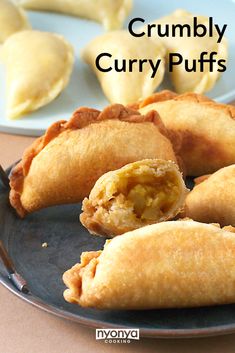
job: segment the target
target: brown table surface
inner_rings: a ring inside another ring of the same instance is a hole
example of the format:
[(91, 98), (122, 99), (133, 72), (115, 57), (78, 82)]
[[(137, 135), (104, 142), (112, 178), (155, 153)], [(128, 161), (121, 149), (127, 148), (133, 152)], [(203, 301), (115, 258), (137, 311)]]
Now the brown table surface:
[[(0, 353), (70, 353), (123, 352), (127, 353), (131, 352), (184, 353), (184, 352), (197, 353), (203, 352), (208, 353), (212, 352), (231, 353), (235, 351), (235, 334), (210, 338), (166, 340), (141, 338), (140, 341), (128, 344), (109, 344), (95, 340), (95, 330), (61, 319), (46, 313), (24, 302), (16, 297), (5, 288), (0, 285)], [(35, 139), (31, 137), (28, 137), (4, 134), (0, 133), (0, 162), (5, 168), (20, 158), (24, 149)]]

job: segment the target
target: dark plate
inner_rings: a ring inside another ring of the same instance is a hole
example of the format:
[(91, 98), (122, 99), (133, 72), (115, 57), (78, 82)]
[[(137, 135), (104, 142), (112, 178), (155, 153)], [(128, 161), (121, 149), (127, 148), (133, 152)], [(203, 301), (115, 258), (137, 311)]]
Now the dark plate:
[[(82, 205), (74, 205), (55, 207), (40, 211), (28, 216), (23, 220), (19, 219), (9, 205), (8, 200), (8, 193), (0, 183), (0, 237), (5, 245), (15, 265), (16, 269), (26, 280), (31, 293), (27, 295), (22, 294), (11, 284), (3, 267), (0, 262), (0, 279), (1, 283), (23, 300), (51, 313), (92, 327), (112, 327), (117, 328), (124, 327), (139, 328), (142, 336), (163, 337), (188, 337), (223, 334), (235, 331), (235, 305), (231, 305), (194, 309), (190, 309), (134, 311), (101, 311), (90, 309), (86, 309), (65, 302), (62, 294), (65, 287), (61, 279), (63, 272), (79, 261), (80, 255), (83, 251), (96, 250), (103, 248), (105, 239), (99, 237), (91, 236), (82, 226), (79, 222), (78, 216)], [(48, 242), (48, 248), (42, 248), (42, 242)]]

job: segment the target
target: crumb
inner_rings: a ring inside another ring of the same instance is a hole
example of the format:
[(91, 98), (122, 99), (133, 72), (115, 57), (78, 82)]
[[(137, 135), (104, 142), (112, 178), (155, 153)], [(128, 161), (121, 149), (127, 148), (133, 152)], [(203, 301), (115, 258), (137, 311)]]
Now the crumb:
[(45, 243), (42, 243), (42, 248), (47, 248), (48, 247), (48, 243), (47, 242), (43, 242)]

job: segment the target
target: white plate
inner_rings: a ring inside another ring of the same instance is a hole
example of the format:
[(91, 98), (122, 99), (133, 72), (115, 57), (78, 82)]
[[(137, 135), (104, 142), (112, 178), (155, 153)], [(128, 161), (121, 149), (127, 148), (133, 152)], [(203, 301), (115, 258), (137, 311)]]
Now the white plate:
[[(29, 18), (34, 29), (59, 33), (65, 36), (74, 46), (76, 53), (76, 63), (71, 80), (68, 86), (58, 98), (48, 105), (18, 120), (12, 121), (8, 120), (5, 116), (5, 91), (4, 68), (0, 65), (0, 131), (30, 135), (41, 135), (50, 124), (55, 121), (61, 119), (68, 119), (76, 108), (80, 106), (87, 106), (100, 109), (109, 103), (104, 96), (97, 80), (87, 65), (83, 63), (79, 56), (80, 50), (93, 38), (103, 32), (103, 28), (99, 24), (77, 18), (52, 13), (32, 12), (28, 12)], [(228, 24), (226, 35), (229, 41), (229, 59), (227, 69), (213, 90), (209, 92), (208, 96), (220, 102), (226, 103), (235, 99), (235, 23), (234, 19), (235, 7), (235, 0), (199, 0), (195, 1), (191, 0), (134, 0), (134, 8), (126, 23), (133, 17), (142, 17), (148, 22), (164, 15), (168, 14), (178, 8), (182, 8), (197, 14), (215, 17), (215, 22), (221, 25)], [(161, 88), (170, 88), (162, 84)]]

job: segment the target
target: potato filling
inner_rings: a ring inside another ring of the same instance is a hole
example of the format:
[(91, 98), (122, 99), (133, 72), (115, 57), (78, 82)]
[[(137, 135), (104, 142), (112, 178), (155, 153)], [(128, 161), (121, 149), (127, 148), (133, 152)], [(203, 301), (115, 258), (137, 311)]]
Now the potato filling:
[(128, 211), (130, 217), (130, 210), (135, 220), (144, 223), (154, 222), (161, 219), (162, 216), (169, 212), (179, 197), (179, 188), (176, 176), (172, 172), (166, 171), (157, 172), (154, 168), (148, 167), (142, 172), (138, 169), (133, 171), (128, 175), (119, 175), (119, 179), (118, 186), (116, 183), (116, 191), (109, 200), (106, 206), (110, 213), (115, 212), (119, 209)]

